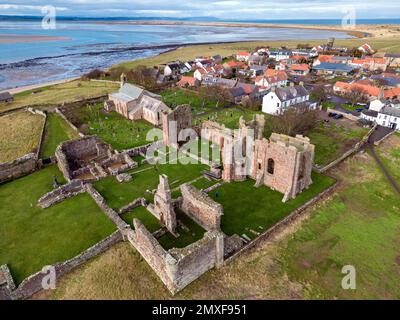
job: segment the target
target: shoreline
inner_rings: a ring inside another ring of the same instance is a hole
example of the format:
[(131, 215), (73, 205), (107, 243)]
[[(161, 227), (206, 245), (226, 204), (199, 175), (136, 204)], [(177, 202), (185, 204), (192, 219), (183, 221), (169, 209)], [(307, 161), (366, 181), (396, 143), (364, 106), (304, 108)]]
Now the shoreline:
[(99, 21), (95, 24), (108, 25), (140, 25), (171, 26), (178, 26), (180, 25), (214, 27), (232, 27), (255, 28), (277, 28), (300, 29), (341, 32), (345, 33), (350, 36), (358, 38), (366, 38), (374, 36), (372, 33), (358, 30), (353, 30), (341, 28), (340, 26), (306, 25), (296, 24), (283, 24), (261, 23), (245, 23), (213, 22), (180, 21), (166, 21), (162, 20), (146, 21), (135, 21), (129, 20), (125, 21), (119, 20), (121, 21)]
[(80, 79), (80, 77), (72, 77), (74, 78), (69, 78), (47, 82), (38, 83), (38, 84), (29, 85), (8, 89), (0, 90), (0, 93), (7, 92), (14, 95), (23, 92), (31, 90), (38, 89), (49, 86), (66, 83), (74, 81)]

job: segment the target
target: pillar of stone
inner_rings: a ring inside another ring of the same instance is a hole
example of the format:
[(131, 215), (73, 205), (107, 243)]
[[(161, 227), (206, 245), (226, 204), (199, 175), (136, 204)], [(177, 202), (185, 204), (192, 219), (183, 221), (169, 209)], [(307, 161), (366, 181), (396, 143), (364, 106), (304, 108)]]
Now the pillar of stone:
[(173, 208), (171, 193), (169, 186), (168, 179), (167, 175), (160, 175), (160, 181), (156, 192), (154, 196), (154, 208), (155, 212), (159, 215), (161, 224), (165, 226), (170, 232), (174, 234), (177, 226), (176, 220), (176, 216), (175, 212)]

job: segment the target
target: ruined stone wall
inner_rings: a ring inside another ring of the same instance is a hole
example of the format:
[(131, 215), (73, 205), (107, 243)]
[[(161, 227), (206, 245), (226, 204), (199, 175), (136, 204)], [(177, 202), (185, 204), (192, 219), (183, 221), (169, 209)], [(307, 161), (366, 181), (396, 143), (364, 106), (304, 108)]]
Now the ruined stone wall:
[(191, 185), (189, 184), (185, 184), (180, 187), (182, 195), (182, 199), (181, 210), (183, 211), (190, 217), (200, 225), (207, 230), (220, 230), (221, 217), (223, 214), (223, 210), (222, 205), (214, 201), (206, 194), (200, 191)]
[[(176, 144), (178, 141), (178, 136), (183, 129), (192, 129), (192, 116), (191, 109), (190, 105), (181, 105), (172, 110), (168, 110), (164, 111), (161, 115), (161, 120), (163, 132), (163, 140), (165, 146), (170, 146), (177, 147)], [(176, 122), (176, 128), (173, 127)]]
[(30, 153), (13, 161), (5, 163), (0, 163), (0, 183), (12, 180), (34, 172), (37, 168), (37, 157), (34, 153)]
[(172, 294), (177, 293), (200, 276), (212, 268), (223, 264), (224, 244), (224, 238), (222, 233), (216, 230), (207, 232), (202, 239), (182, 249), (173, 249), (168, 251), (164, 250), (151, 233), (145, 228), (141, 222), (135, 219), (134, 224), (135, 230), (128, 235), (128, 239), (131, 243), (139, 252), (168, 288)]
[[(77, 267), (81, 265), (96, 256), (104, 252), (116, 244), (122, 241), (122, 236), (120, 232), (116, 231), (108, 237), (89, 248), (75, 257), (71, 259), (64, 262), (59, 263), (52, 265), (55, 267), (56, 275), (57, 280)], [(16, 289), (11, 292), (10, 297), (12, 299), (26, 299), (30, 297), (34, 294), (42, 290), (42, 280), (49, 273), (43, 273), (39, 271), (25, 279)]]
[(44, 209), (63, 201), (67, 199), (75, 196), (81, 193), (85, 192), (83, 186), (83, 182), (80, 180), (75, 180), (52, 191), (48, 193), (41, 197), (38, 201), (39, 206)]

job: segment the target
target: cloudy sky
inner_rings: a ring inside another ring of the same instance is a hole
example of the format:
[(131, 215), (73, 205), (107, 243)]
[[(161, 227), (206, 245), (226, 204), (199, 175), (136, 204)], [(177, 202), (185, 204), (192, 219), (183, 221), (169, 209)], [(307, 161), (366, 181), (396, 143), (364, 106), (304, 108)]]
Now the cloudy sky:
[(42, 7), (48, 5), (56, 7), (58, 15), (67, 16), (134, 17), (167, 17), (174, 18), (197, 17), (214, 17), (227, 20), (232, 19), (263, 19), (267, 20), (278, 19), (322, 19), (326, 18), (341, 19), (346, 11), (350, 7), (354, 9), (358, 18), (400, 18), (400, 0), (394, 0), (304, 0), (288, 0), (284, 1), (256, 0), (44, 0), (0, 0), (0, 15), (40, 15)]

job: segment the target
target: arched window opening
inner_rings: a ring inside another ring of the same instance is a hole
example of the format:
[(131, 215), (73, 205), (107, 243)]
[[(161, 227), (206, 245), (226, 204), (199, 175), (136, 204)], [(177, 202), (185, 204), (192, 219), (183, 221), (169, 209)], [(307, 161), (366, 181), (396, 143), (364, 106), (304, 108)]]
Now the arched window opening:
[(275, 164), (274, 160), (270, 158), (269, 160), (268, 158), (268, 164), (267, 169), (268, 173), (272, 175), (274, 174)]

